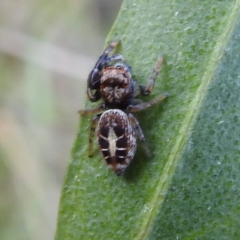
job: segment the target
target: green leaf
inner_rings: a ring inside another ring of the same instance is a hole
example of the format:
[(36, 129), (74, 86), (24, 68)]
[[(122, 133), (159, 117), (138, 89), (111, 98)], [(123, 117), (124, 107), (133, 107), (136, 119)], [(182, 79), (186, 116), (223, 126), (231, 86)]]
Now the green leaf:
[[(239, 136), (240, 114), (240, 1), (226, 0), (199, 1), (191, 0), (156, 1), (152, 0), (125, 0), (122, 6), (118, 17), (108, 37), (107, 43), (115, 39), (121, 39), (122, 43), (118, 51), (123, 54), (128, 64), (132, 66), (134, 78), (142, 83), (146, 82), (159, 55), (165, 53), (165, 62), (152, 94), (143, 100), (148, 101), (165, 91), (171, 94), (167, 102), (151, 108), (137, 115), (154, 157), (148, 161), (139, 143), (137, 154), (124, 177), (117, 177), (106, 166), (97, 148), (93, 158), (87, 158), (88, 138), (90, 119), (81, 118), (79, 132), (72, 153), (71, 159), (63, 188), (59, 211), (56, 239), (240, 239), (240, 203), (240, 140)], [(89, 102), (87, 107), (94, 107)]]

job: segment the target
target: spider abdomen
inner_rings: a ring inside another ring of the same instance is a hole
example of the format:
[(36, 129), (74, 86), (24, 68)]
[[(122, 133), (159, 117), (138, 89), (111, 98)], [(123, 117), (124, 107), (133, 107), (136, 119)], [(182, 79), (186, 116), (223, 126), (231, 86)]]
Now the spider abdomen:
[(136, 149), (136, 139), (135, 132), (128, 118), (127, 114), (120, 110), (116, 109), (111, 109), (106, 111), (101, 115), (98, 126), (98, 141), (100, 149), (104, 158), (106, 162), (113, 170), (117, 175), (121, 175), (125, 170), (132, 160), (134, 156)]

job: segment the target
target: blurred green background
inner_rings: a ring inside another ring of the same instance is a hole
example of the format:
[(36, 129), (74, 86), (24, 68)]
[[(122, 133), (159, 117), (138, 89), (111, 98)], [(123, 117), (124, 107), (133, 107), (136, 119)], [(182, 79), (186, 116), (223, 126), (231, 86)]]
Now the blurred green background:
[(4, 1), (0, 0), (0, 121), (0, 240), (12, 239), (25, 240), (49, 240), (54, 238), (60, 191), (71, 150), (77, 131), (79, 117), (77, 111), (83, 107), (87, 77), (103, 48), (105, 38), (116, 17), (122, 1), (100, 0), (96, 1), (90, 0), (61, 1), (19, 0)]

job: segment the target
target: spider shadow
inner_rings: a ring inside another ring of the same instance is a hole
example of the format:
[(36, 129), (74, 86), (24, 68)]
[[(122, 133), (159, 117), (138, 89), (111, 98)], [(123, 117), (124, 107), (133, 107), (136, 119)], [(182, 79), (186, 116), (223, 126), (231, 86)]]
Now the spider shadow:
[[(158, 146), (154, 142), (154, 135), (156, 135), (158, 126), (156, 125), (154, 126), (150, 123), (157, 123), (156, 115), (153, 113), (158, 112), (158, 118), (162, 118), (161, 117), (164, 107), (165, 109), (167, 104), (168, 98), (164, 100), (164, 101), (150, 107), (150, 108), (136, 114), (135, 114), (142, 128), (144, 134), (146, 138), (146, 141), (152, 154)], [(133, 160), (123, 176), (124, 179), (128, 182), (133, 182), (137, 180), (147, 166), (151, 161), (154, 155), (150, 158), (147, 157), (145, 152), (142, 146), (140, 140), (137, 143), (138, 146), (137, 151)], [(160, 73), (162, 81), (160, 85), (162, 89), (166, 89), (162, 92), (168, 91), (167, 79), (169, 79), (169, 71), (171, 70), (171, 66), (168, 66), (167, 61), (167, 57), (165, 54), (162, 68)], [(154, 98), (150, 96), (150, 98), (146, 98), (142, 97), (143, 102), (146, 102)], [(151, 129), (152, 134), (146, 130)], [(154, 143), (149, 145), (149, 142)], [(152, 141), (148, 141), (149, 138)]]
[[(155, 126), (153, 130), (152, 127), (153, 127), (151, 123), (155, 122), (157, 122), (153, 120), (157, 117), (153, 115), (155, 111), (159, 112), (159, 113), (158, 117), (162, 118), (161, 117), (163, 106), (166, 102), (164, 100), (164, 103), (161, 103), (155, 106), (153, 106), (149, 109), (137, 114), (136, 116), (139, 121), (145, 136), (147, 144), (152, 154), (152, 158), (148, 158), (144, 150), (140, 141), (138, 139), (137, 144), (137, 150), (133, 160), (132, 163), (131, 163), (123, 176), (126, 181), (129, 182), (133, 182), (137, 180), (140, 176), (144, 170), (151, 161), (153, 159), (155, 150), (158, 146), (154, 143), (154, 139), (153, 141), (152, 137), (156, 132), (157, 134), (157, 128), (159, 127)], [(146, 131), (151, 128), (151, 132)]]

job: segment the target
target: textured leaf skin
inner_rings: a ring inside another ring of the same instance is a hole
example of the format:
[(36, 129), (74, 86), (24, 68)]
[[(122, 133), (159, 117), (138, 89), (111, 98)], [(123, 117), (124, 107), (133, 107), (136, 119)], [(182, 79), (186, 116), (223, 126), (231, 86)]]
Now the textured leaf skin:
[(235, 26), (231, 37), (225, 49), (224, 54), (212, 79), (211, 84), (200, 110), (192, 133), (187, 141), (186, 148), (180, 159), (181, 165), (179, 165), (175, 174), (164, 203), (156, 218), (153, 230), (150, 239), (184, 239), (240, 239), (240, 206), (239, 202), (240, 196), (240, 139), (239, 135), (240, 131), (240, 71), (239, 67), (240, 61), (240, 17)]
[[(171, 95), (167, 102), (147, 110), (137, 115), (154, 157), (150, 160), (146, 159), (140, 144), (135, 158), (124, 177), (117, 177), (107, 168), (97, 148), (94, 157), (88, 158), (87, 153), (90, 118), (81, 118), (79, 132), (72, 153), (64, 185), (60, 204), (56, 239), (240, 239), (239, 222), (240, 149), (239, 141), (240, 97), (240, 72), (239, 68), (240, 58), (240, 20), (239, 1), (206, 1), (185, 0), (165, 1), (142, 0), (134, 1), (124, 1), (118, 17), (108, 37), (108, 42), (115, 39), (121, 39), (122, 43), (118, 51), (123, 54), (128, 64), (132, 66), (134, 78), (143, 83), (147, 80), (158, 56), (162, 53), (166, 54), (164, 66), (158, 79), (152, 95), (142, 99), (147, 101), (165, 91)], [(88, 103), (86, 107), (93, 107), (94, 104)]]

